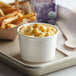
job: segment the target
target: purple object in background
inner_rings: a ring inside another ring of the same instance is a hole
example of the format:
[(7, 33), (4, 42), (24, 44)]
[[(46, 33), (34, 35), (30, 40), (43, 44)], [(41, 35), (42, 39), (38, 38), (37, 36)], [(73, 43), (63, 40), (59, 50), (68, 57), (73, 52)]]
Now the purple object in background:
[(55, 2), (57, 1), (53, 0), (34, 0), (35, 12), (36, 12), (37, 20), (38, 22), (42, 22), (46, 23), (55, 24), (56, 22), (57, 11), (57, 7)]

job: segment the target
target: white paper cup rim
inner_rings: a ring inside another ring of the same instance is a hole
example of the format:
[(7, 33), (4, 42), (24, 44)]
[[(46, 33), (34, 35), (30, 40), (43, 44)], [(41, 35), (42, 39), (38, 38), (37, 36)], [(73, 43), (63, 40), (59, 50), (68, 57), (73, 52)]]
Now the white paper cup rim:
[[(34, 23), (30, 23), (24, 24), (18, 27), (17, 29), (17, 33), (21, 36), (32, 39), (46, 39), (54, 36), (59, 34), (59, 28), (55, 25), (50, 24), (46, 23), (40, 23), (36, 22)], [(51, 36), (45, 37), (40, 37), (42, 38), (36, 37), (25, 36), (19, 33), (19, 29), (23, 26), (34, 24), (37, 24), (35, 23), (42, 24), (47, 24), (52, 26), (56, 28), (57, 29), (57, 33)]]

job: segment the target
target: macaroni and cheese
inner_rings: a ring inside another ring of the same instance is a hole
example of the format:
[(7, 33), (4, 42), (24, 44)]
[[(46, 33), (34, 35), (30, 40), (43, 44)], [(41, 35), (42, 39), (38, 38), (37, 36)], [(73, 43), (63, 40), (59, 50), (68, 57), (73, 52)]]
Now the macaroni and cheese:
[(25, 36), (34, 37), (41, 37), (39, 38), (43, 37), (46, 37), (51, 36), (57, 33), (58, 30), (54, 27), (49, 25), (50, 24), (40, 24), (42, 23), (38, 24), (37, 23), (29, 26), (23, 26), (21, 27), (19, 32), (23, 35)]

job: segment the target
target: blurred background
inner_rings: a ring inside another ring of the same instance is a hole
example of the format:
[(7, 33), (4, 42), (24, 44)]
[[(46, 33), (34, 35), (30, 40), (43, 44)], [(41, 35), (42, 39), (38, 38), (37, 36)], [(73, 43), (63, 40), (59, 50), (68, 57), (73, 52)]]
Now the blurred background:
[[(55, 0), (57, 1), (57, 5), (58, 4), (65, 7), (70, 9), (74, 7), (76, 7), (76, 0)], [(0, 0), (1, 1), (8, 3), (8, 1), (10, 2), (14, 2), (15, 0)]]

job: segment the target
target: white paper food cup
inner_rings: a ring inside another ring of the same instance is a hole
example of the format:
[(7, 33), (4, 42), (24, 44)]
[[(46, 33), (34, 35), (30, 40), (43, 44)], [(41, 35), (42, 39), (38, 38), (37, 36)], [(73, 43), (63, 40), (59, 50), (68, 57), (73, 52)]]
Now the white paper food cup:
[[(35, 24), (33, 23), (27, 23), (29, 24), (25, 24), (19, 27), (18, 27), (17, 31), (19, 36), (20, 41), (20, 45), (21, 57), (25, 60), (29, 62), (43, 62), (48, 61), (54, 58), (55, 56), (55, 52), (56, 46), (57, 36), (59, 31), (57, 27), (55, 26), (53, 27), (57, 28), (58, 31), (55, 35), (47, 37), (40, 38), (36, 38), (25, 36), (23, 36), (23, 35), (19, 33), (20, 28), (23, 26), (28, 26), (32, 24)], [(41, 23), (44, 24), (46, 23)]]

